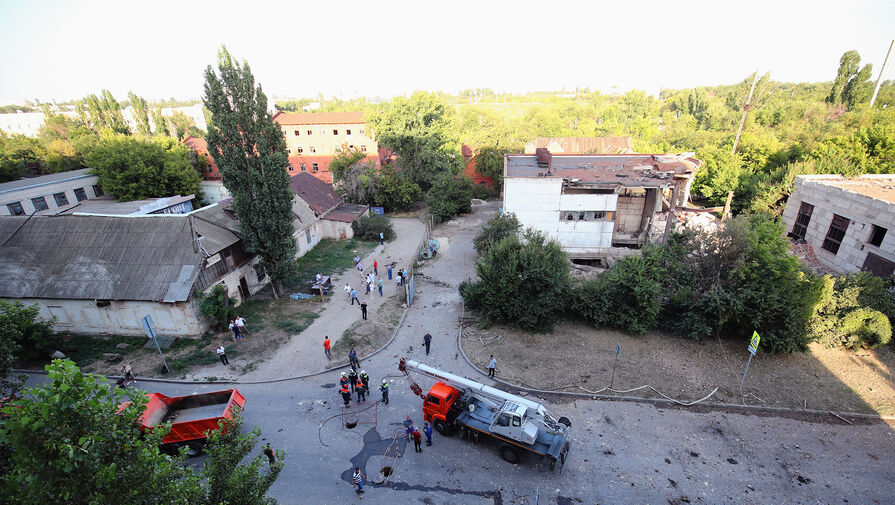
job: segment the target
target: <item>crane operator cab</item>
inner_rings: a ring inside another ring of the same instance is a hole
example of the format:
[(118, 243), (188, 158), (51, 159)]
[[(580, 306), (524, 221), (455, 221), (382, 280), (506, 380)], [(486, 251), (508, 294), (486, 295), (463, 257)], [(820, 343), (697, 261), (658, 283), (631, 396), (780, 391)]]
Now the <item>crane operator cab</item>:
[(515, 440), (519, 440), (527, 444), (533, 444), (537, 438), (538, 428), (537, 424), (526, 416), (527, 410), (525, 406), (510, 401), (506, 401), (500, 410), (494, 414), (496, 414), (490, 426), (490, 432)]

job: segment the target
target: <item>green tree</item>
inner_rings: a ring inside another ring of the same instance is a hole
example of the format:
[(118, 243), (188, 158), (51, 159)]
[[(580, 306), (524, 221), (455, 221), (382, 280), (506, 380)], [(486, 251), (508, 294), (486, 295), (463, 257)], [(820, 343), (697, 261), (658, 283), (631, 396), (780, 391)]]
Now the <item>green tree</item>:
[[(199, 497), (198, 478), (193, 471), (183, 466), (182, 458), (174, 458), (161, 454), (158, 446), (166, 430), (162, 429), (143, 434), (135, 427), (147, 400), (143, 392), (111, 387), (104, 378), (84, 374), (70, 360), (55, 360), (47, 367), (49, 383), (36, 388), (24, 389), (22, 398), (5, 407), (0, 422), (0, 442), (10, 448), (9, 470), (2, 478), (3, 487), (0, 493), (3, 502), (25, 505), (43, 505), (49, 503), (84, 504), (116, 503), (141, 504), (194, 504)], [(122, 401), (129, 401), (130, 405), (118, 413)]]
[(149, 119), (149, 114), (150, 110), (147, 102), (144, 98), (139, 96), (132, 92), (128, 92), (128, 97), (133, 109), (134, 118), (137, 123), (137, 131), (140, 135), (147, 136), (151, 136), (151, 129)]
[(407, 178), (402, 172), (398, 172), (393, 165), (385, 165), (379, 170), (369, 169), (367, 173), (372, 173), (371, 177), (375, 191), (373, 193), (373, 203), (391, 211), (408, 209), (418, 200), (422, 197), (422, 191), (418, 185)]
[(152, 122), (154, 126), (154, 131), (156, 135), (170, 136), (170, 131), (167, 118), (162, 114), (162, 108), (159, 106), (152, 108), (151, 112), (152, 118)]
[(522, 228), (518, 219), (514, 213), (501, 213), (491, 218), (473, 240), (473, 244), (476, 251), (480, 256), (484, 255), (493, 247), (509, 236), (517, 234)]
[(643, 334), (655, 329), (661, 309), (660, 298), (661, 286), (657, 279), (653, 266), (647, 257), (637, 256), (623, 259), (594, 279), (585, 281), (575, 289), (573, 297), (576, 311), (592, 324), (598, 327), (613, 327), (636, 333)]
[(351, 169), (366, 158), (366, 154), (356, 149), (340, 149), (336, 150), (336, 154), (330, 164), (329, 169), (335, 185), (343, 182), (348, 175)]
[(469, 213), (471, 209), (471, 202), (473, 195), (473, 185), (471, 179), (462, 174), (456, 175), (445, 173), (439, 176), (428, 192), (426, 202), (431, 214), (441, 219), (447, 219), (455, 215)]
[(40, 171), (45, 150), (38, 140), (19, 135), (9, 136), (0, 131), (0, 183), (18, 179), (33, 171)]
[(460, 170), (462, 162), (455, 133), (453, 111), (435, 95), (417, 91), (409, 98), (398, 97), (390, 103), (378, 114), (373, 116), (370, 122), (375, 132), (380, 146), (394, 150), (399, 156), (398, 163), (405, 175), (424, 190), (428, 190), (440, 173), (455, 173)]
[(213, 287), (207, 294), (200, 291), (196, 291), (196, 296), (199, 302), (200, 311), (205, 318), (213, 322), (214, 326), (219, 330), (226, 330), (228, 323), (234, 316), (236, 300), (227, 296), (222, 286), (218, 284)]
[(223, 46), (218, 54), (218, 73), (209, 65), (205, 71), (204, 102), (212, 115), (207, 138), (209, 148), (221, 173), (223, 182), (233, 196), (233, 207), (239, 220), (243, 242), (247, 250), (260, 256), (262, 265), (270, 276), (275, 297), (283, 293), (282, 280), (294, 270), (296, 250), (293, 224), (292, 203), (294, 196), (289, 186), (288, 159), (284, 137), (267, 109), (267, 98), (255, 81), (247, 62), (237, 63)]
[(201, 178), (193, 163), (195, 157), (189, 148), (172, 139), (158, 137), (149, 139), (135, 138), (119, 134), (104, 136), (86, 157), (86, 162), (98, 177), (100, 186), (107, 192), (124, 201), (176, 195), (198, 194)]
[(87, 121), (95, 129), (109, 128), (114, 132), (127, 135), (131, 133), (129, 128), (124, 120), (120, 104), (114, 97), (109, 90), (103, 89), (99, 96), (92, 94), (85, 97), (83, 101), (86, 106), (86, 111)]
[(460, 292), (469, 307), (477, 311), (486, 324), (502, 323), (520, 327), (527, 330), (542, 331), (550, 330), (563, 312), (568, 308), (567, 298), (570, 287), (569, 267), (567, 258), (559, 243), (532, 229), (528, 229), (520, 235), (514, 234), (507, 237), (487, 251), (476, 264), (476, 271), (480, 280), (476, 282), (463, 282), (460, 286)]
[(860, 66), (861, 59), (859, 53), (853, 49), (844, 53), (840, 60), (840, 65), (830, 91), (826, 99), (828, 103), (834, 104), (845, 103), (850, 109), (859, 103), (869, 100), (873, 85), (870, 80), (872, 76), (872, 65), (868, 64), (863, 67)]
[(850, 109), (861, 103), (868, 102), (872, 94), (873, 89), (872, 74), (872, 64), (866, 64), (847, 82), (842, 91), (842, 101)]
[(486, 147), (478, 150), (477, 154), (476, 169), (481, 174), (491, 178), (494, 183), (494, 188), (499, 191), (503, 183), (504, 155), (511, 151), (492, 147)]
[(181, 141), (186, 135), (191, 135), (197, 137), (204, 137), (204, 133), (196, 125), (194, 119), (181, 111), (174, 111), (170, 119), (170, 124), (173, 130), (173, 137)]

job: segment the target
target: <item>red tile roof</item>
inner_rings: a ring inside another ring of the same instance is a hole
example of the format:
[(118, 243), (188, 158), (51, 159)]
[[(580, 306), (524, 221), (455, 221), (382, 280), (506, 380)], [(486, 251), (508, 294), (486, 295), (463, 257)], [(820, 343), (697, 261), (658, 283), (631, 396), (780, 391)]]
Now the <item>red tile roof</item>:
[(300, 198), (305, 201), (314, 212), (319, 215), (323, 214), (339, 205), (342, 201), (342, 199), (330, 184), (320, 180), (307, 172), (302, 172), (290, 178), (290, 189)]
[(207, 152), (208, 148), (206, 140), (204, 138), (188, 136), (181, 141), (191, 149), (195, 151), (203, 152)]
[(273, 118), (276, 123), (283, 125), (307, 125), (330, 124), (363, 124), (366, 122), (364, 112), (337, 112), (315, 113), (297, 113), (280, 111), (275, 114)]

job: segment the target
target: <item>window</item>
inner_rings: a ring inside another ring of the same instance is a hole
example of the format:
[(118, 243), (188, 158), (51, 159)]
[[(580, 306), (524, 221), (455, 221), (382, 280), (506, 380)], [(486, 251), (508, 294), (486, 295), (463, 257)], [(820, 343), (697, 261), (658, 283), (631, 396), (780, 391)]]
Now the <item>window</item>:
[(312, 163), (312, 171), (314, 172), (318, 172), (318, 163), (314, 162), (316, 163)]
[(66, 194), (63, 192), (59, 193), (57, 193), (53, 195), (56, 202), (57, 206), (61, 207), (69, 204)]
[(367, 152), (367, 146), (365, 145), (361, 145), (361, 152)]
[(835, 255), (838, 251), (847, 229), (850, 223), (850, 220), (844, 217), (834, 214), (830, 227), (821, 247)]
[(879, 247), (882, 243), (887, 232), (887, 229), (876, 225), (872, 225), (871, 230), (870, 236), (868, 242), (872, 245)]
[(306, 240), (308, 244), (310, 244), (312, 240), (310, 230), (305, 230)]
[(210, 165), (207, 169), (208, 174), (213, 172), (213, 169)]
[(333, 135), (338, 135), (338, 130), (336, 129), (333, 130)]
[(313, 130), (307, 130), (307, 135), (309, 135), (309, 136), (313, 134), (312, 131)]
[(85, 191), (84, 188), (76, 188), (74, 191), (75, 196), (78, 202), (82, 201), (87, 200), (87, 196)]
[(512, 419), (512, 426), (516, 427), (520, 427), (521, 425), (521, 418), (517, 416), (513, 416)]
[(253, 268), (254, 268), (256, 274), (256, 278), (257, 278), (259, 282), (263, 281), (266, 276), (266, 272), (264, 268), (261, 264), (255, 264)]
[(300, 131), (298, 130), (294, 130), (294, 136), (298, 136), (300, 135)]
[(314, 146), (313, 146), (309, 147), (310, 154), (311, 153), (316, 153), (316, 150)]
[(303, 148), (301, 147), (297, 147), (296, 149), (296, 153), (300, 155), (301, 154), (303, 153)]
[(498, 418), (497, 424), (500, 426), (509, 426), (510, 424), (509, 415), (504, 413), (505, 414), (501, 414)]
[(306, 164), (301, 162), (300, 167), (301, 172), (306, 172)]
[[(93, 185), (93, 190), (96, 197), (102, 197), (104, 194), (103, 190), (97, 185)], [(210, 167), (208, 171), (211, 171)]]
[(291, 152), (291, 149), (287, 148), (287, 154), (291, 154), (292, 150)]
[(354, 146), (352, 145), (350, 145), (348, 146), (349, 150), (354, 150)]
[(427, 402), (432, 405), (439, 405), (439, 398), (436, 397), (432, 395), (428, 395)]
[(562, 211), (560, 217), (561, 220), (572, 221), (595, 221), (606, 220), (608, 213), (605, 211)]
[(807, 227), (810, 221), (811, 216), (813, 212), (814, 206), (805, 202), (801, 202), (797, 217), (790, 235), (791, 237), (804, 240), (805, 238)]
[(294, 171), (294, 166), (290, 164), (288, 168), (289, 173)]
[(35, 211), (48, 210), (48, 205), (44, 197), (38, 197), (36, 198), (32, 198), (31, 200), (34, 207)]
[(349, 129), (346, 130), (346, 135), (350, 135), (349, 136), (351, 135), (351, 130)]
[(7, 205), (10, 215), (15, 216), (21, 216), (26, 214), (20, 202), (14, 202)]
[(365, 133), (364, 129), (362, 127), (359, 131), (360, 136), (361, 135), (364, 135)]

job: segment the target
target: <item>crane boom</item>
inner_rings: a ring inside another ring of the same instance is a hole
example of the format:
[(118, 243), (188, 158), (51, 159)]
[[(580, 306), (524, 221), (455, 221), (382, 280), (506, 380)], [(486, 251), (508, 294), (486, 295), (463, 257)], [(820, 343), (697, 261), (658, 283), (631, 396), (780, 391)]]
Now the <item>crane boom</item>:
[(473, 380), (453, 374), (439, 370), (414, 360), (402, 359), (400, 369), (406, 373), (406, 369), (415, 371), (436, 379), (457, 389), (468, 389), (475, 393), (504, 401), (510, 401), (514, 403), (522, 405), (533, 412), (536, 412), (542, 415), (546, 414), (546, 408), (541, 404), (507, 392), (485, 385)]

